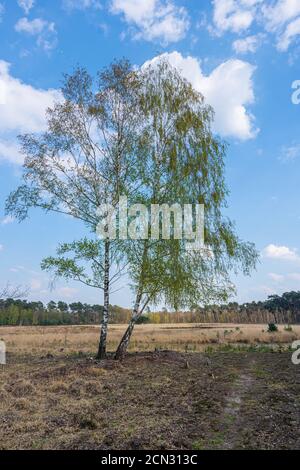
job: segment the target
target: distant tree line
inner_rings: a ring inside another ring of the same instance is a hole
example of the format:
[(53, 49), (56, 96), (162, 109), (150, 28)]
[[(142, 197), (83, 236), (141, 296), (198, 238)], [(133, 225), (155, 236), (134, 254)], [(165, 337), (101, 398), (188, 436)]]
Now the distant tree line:
[(293, 324), (300, 323), (300, 291), (292, 291), (281, 294), (283, 295), (274, 295), (268, 296), (267, 300), (240, 304), (233, 302), (219, 306), (215, 305), (207, 306), (203, 308), (195, 306), (190, 313), (191, 317), (191, 321), (199, 321), (192, 318), (195, 314), (197, 318), (201, 317), (203, 322), (259, 323), (268, 323), (272, 322), (277, 323)]
[(8, 298), (0, 300), (0, 325), (50, 325), (93, 324), (98, 322), (102, 315), (103, 307), (99, 305), (89, 305), (79, 302), (68, 304), (61, 301), (56, 303), (52, 301), (45, 305), (41, 302), (29, 302), (25, 300)]
[[(204, 307), (194, 306), (187, 312), (171, 312), (166, 309), (158, 312), (151, 312), (149, 307), (138, 323), (150, 323), (154, 324), (169, 323), (192, 323), (205, 322), (210, 323), (214, 322), (235, 323), (267, 323), (271, 322), (289, 324), (300, 323), (300, 291), (285, 293), (281, 296), (275, 295), (269, 296), (266, 301), (246, 303), (241, 305), (235, 302), (222, 305), (212, 305)], [(62, 301), (56, 302), (52, 301), (45, 305), (41, 302), (32, 302), (18, 299), (9, 298), (0, 300), (0, 326), (11, 325), (17, 326), (40, 325), (46, 326), (63, 325), (99, 324), (102, 320), (103, 306), (78, 302), (68, 303)], [(109, 321), (113, 324), (127, 323), (131, 315), (131, 310), (116, 306), (110, 306), (111, 317)]]

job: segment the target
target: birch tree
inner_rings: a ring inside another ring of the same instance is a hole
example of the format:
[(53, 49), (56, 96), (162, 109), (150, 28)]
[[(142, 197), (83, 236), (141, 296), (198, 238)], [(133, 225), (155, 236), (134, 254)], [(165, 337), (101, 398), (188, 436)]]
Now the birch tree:
[(141, 74), (143, 85), (139, 104), (142, 109), (144, 132), (147, 137), (147, 153), (143, 161), (139, 163), (139, 172), (141, 179), (139, 194), (134, 195), (148, 207), (152, 204), (203, 204), (205, 208), (205, 247), (197, 251), (188, 251), (186, 239), (176, 240), (174, 221), (171, 230), (170, 240), (163, 240), (161, 226), (158, 240), (149, 239), (132, 241), (128, 245), (129, 271), (132, 279), (135, 298), (132, 317), (116, 352), (116, 359), (121, 358), (126, 353), (135, 324), (150, 303), (155, 304), (162, 302), (173, 308), (184, 308), (211, 303), (224, 302), (233, 291), (234, 287), (230, 280), (230, 274), (240, 269), (248, 275), (257, 262), (257, 253), (252, 243), (243, 243), (236, 234), (234, 224), (223, 215), (228, 193), (224, 178), (226, 146), (222, 140), (213, 134), (211, 127), (214, 115), (212, 108), (205, 104), (203, 96), (194, 90), (168, 62), (162, 60), (145, 68)]
[[(6, 213), (14, 215), (20, 222), (27, 217), (29, 209), (36, 208), (70, 216), (82, 222), (94, 238), (98, 221), (97, 210), (101, 204), (116, 205), (121, 194), (128, 195), (135, 191), (134, 164), (134, 155), (140, 153), (137, 147), (139, 141), (136, 136), (139, 118), (136, 102), (138, 79), (127, 61), (119, 61), (99, 73), (95, 81), (84, 68), (77, 68), (72, 75), (65, 75), (60, 101), (47, 111), (48, 130), (40, 135), (22, 135), (20, 139), (22, 151), (25, 157), (23, 179), (23, 184), (7, 198)], [(109, 318), (109, 298), (112, 264), (118, 251), (108, 237), (100, 243), (84, 241), (60, 248), (59, 255), (66, 254), (70, 249), (75, 253), (75, 257), (59, 259), (48, 258), (43, 264), (44, 269), (54, 269), (55, 274), (81, 281), (104, 290), (104, 308), (99, 347), (98, 358), (104, 358), (106, 354), (107, 325)], [(76, 264), (80, 260), (91, 264), (93, 280)]]

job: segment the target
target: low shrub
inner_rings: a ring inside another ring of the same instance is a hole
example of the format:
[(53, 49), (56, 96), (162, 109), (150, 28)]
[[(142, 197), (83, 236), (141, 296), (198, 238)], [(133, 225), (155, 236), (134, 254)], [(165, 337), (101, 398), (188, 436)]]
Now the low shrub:
[(276, 324), (274, 323), (269, 323), (268, 326), (268, 331), (269, 333), (274, 332), (278, 332), (278, 328)]

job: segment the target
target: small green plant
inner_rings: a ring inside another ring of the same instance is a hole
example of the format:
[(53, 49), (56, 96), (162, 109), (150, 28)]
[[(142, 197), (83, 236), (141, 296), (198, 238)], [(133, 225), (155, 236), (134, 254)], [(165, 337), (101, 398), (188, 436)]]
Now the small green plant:
[(258, 366), (253, 368), (253, 371), (257, 378), (265, 378), (267, 374), (267, 372)]
[(288, 325), (284, 327), (284, 330), (288, 332), (292, 332), (293, 330), (293, 329), (291, 325)]
[(274, 323), (269, 323), (268, 326), (268, 331), (269, 333), (274, 332), (278, 332), (278, 328), (276, 324)]
[(204, 444), (203, 440), (200, 440), (193, 442), (192, 447), (193, 450), (203, 450), (204, 448)]
[(136, 322), (136, 324), (146, 324), (150, 323), (150, 321), (149, 317), (148, 317), (144, 315), (140, 316)]

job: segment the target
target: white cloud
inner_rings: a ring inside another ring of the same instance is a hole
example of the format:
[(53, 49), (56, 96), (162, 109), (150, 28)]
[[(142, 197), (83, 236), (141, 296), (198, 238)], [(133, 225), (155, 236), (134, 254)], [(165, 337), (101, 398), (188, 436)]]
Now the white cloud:
[(0, 5), (0, 23), (2, 22), (2, 18), (5, 10), (4, 6), (1, 2)]
[(214, 6), (213, 19), (216, 34), (221, 34), (227, 31), (231, 31), (237, 33), (247, 30), (252, 24), (255, 18), (257, 7), (263, 0), (213, 0), (213, 8)]
[[(266, 31), (275, 35), (278, 50), (282, 51), (286, 51), (300, 33), (300, 0), (275, 0), (271, 1), (263, 0), (213, 0), (213, 26), (210, 26), (210, 31), (218, 35), (221, 35), (229, 31), (239, 34), (250, 29), (256, 21), (257, 27), (261, 27)], [(253, 52), (254, 45), (253, 40), (254, 36), (250, 36), (245, 39), (239, 39), (234, 42), (234, 48), (239, 54), (245, 48)], [(248, 38), (252, 38), (250, 43)]]
[(100, 1), (96, 0), (63, 0), (63, 7), (68, 10), (70, 10), (77, 9), (82, 10), (93, 7), (93, 8), (100, 9), (102, 8)]
[(55, 102), (60, 99), (60, 93), (55, 90), (46, 90), (38, 89), (24, 83), (10, 74), (10, 65), (6, 62), (0, 60), (0, 88), (5, 86), (6, 94), (5, 104), (0, 105), (0, 161), (5, 160), (20, 164), (24, 160), (20, 154), (19, 155), (17, 142), (15, 136), (21, 133), (40, 132), (46, 129), (45, 110)]
[(258, 34), (239, 39), (234, 41), (232, 46), (234, 51), (239, 54), (245, 54), (251, 52), (251, 53), (255, 53), (260, 46), (262, 42), (264, 35), (262, 34)]
[(300, 14), (300, 4), (299, 0), (278, 0), (275, 2), (265, 2), (262, 8), (262, 12), (266, 23), (266, 28), (270, 31), (277, 31), (279, 27), (283, 26), (284, 24), (293, 19)]
[(15, 221), (14, 217), (13, 217), (9, 215), (5, 217), (4, 217), (1, 222), (1, 225), (7, 225), (13, 223)]
[(101, 23), (98, 25), (100, 30), (101, 30), (105, 37), (106, 36), (107, 36), (109, 32), (109, 25), (106, 23)]
[(300, 157), (300, 144), (296, 143), (295, 143), (290, 146), (286, 146), (281, 149), (281, 153), (279, 157), (279, 160), (283, 162), (288, 162), (293, 161), (298, 158)]
[(10, 268), (11, 273), (12, 272), (15, 272), (26, 271), (26, 268), (24, 266), (20, 265)]
[(15, 26), (15, 31), (20, 32), (27, 33), (31, 35), (35, 35), (39, 34), (46, 28), (48, 24), (49, 23), (44, 20), (39, 18), (32, 20), (31, 21), (24, 17), (24, 18), (19, 19)]
[(289, 275), (288, 273), (288, 278), (295, 281), (300, 282), (300, 273), (290, 273)]
[(189, 19), (185, 8), (176, 6), (171, 0), (167, 1), (163, 0), (111, 0), (111, 11), (115, 14), (122, 14), (126, 22), (135, 27), (134, 38), (138, 39), (142, 38), (148, 41), (158, 41), (165, 44), (176, 42), (184, 38), (189, 25)]
[(299, 0), (278, 0), (270, 4), (269, 2), (265, 2), (262, 8), (262, 14), (264, 25), (266, 30), (273, 33), (277, 36), (277, 48), (281, 51), (286, 51), (294, 40), (300, 33), (300, 4)]
[(282, 275), (275, 273), (269, 273), (268, 276), (274, 281), (280, 283), (284, 281), (285, 277)]
[(0, 246), (0, 252), (3, 251), (4, 247), (1, 243)]
[(73, 298), (74, 296), (78, 291), (77, 289), (69, 287), (60, 287), (62, 288), (58, 288), (56, 291), (58, 295), (64, 298), (69, 299)]
[(202, 71), (200, 62), (195, 58), (190, 56), (184, 57), (178, 52), (163, 54), (146, 63), (145, 65), (156, 62), (162, 58), (166, 59), (181, 72), (184, 77), (191, 82), (195, 89), (203, 94), (209, 104), (213, 106), (215, 114), (214, 130), (222, 136), (233, 137), (244, 140), (255, 137), (258, 131), (254, 129), (252, 116), (245, 106), (254, 102), (253, 80), (252, 79), (255, 67), (247, 62), (239, 60), (229, 60), (223, 63), (214, 69), (210, 75), (205, 76)]
[(57, 43), (57, 36), (54, 22), (49, 22), (40, 18), (36, 18), (32, 20), (28, 20), (25, 16), (24, 18), (19, 19), (15, 26), (15, 30), (19, 33), (24, 33), (33, 36), (37, 36), (37, 45), (48, 51), (56, 47)]
[(10, 269), (11, 272), (16, 272), (14, 273), (21, 272), (26, 273), (27, 276), (29, 274), (35, 276), (40, 276), (40, 272), (38, 272), (21, 265), (18, 265), (11, 268)]
[(6, 89), (6, 102), (1, 109), (0, 120), (0, 132), (8, 131), (33, 132), (38, 132), (45, 129), (45, 110), (56, 100), (60, 99), (60, 93), (56, 90), (46, 90), (38, 89), (24, 83), (10, 74), (10, 64), (0, 60), (0, 83), (3, 82)]
[(296, 19), (288, 24), (283, 34), (279, 37), (277, 47), (280, 51), (287, 51), (290, 45), (293, 41), (300, 33), (300, 16)]
[(289, 290), (287, 289), (291, 290), (292, 286), (291, 281), (295, 281), (293, 282), (298, 283), (300, 282), (300, 273), (296, 272), (292, 272), (294, 273), (289, 273), (282, 275), (284, 274), (270, 273), (268, 274), (269, 278), (277, 284), (279, 285), (280, 284), (282, 288), (285, 286), (284, 289)]
[(30, 11), (33, 7), (35, 2), (35, 0), (18, 0), (18, 4), (24, 11), (26, 15), (28, 15)]
[(23, 156), (22, 155), (19, 151), (19, 147), (17, 142), (13, 140), (5, 139), (1, 139), (0, 137), (0, 164), (2, 160), (3, 161), (6, 161), (11, 163), (16, 164), (22, 165), (24, 160)]
[(34, 291), (41, 289), (42, 285), (42, 282), (38, 279), (31, 279), (30, 282), (30, 289), (32, 290), (36, 290)]
[(1, 82), (0, 83), (0, 105), (4, 105), (6, 102), (7, 91), (5, 82), (3, 81)]
[(264, 249), (262, 253), (265, 258), (273, 259), (277, 260), (286, 261), (300, 261), (300, 257), (298, 254), (296, 249), (292, 249), (288, 247), (284, 246), (279, 246), (274, 244), (270, 244)]
[(266, 296), (268, 296), (276, 294), (276, 290), (273, 288), (267, 285), (261, 284), (263, 285), (258, 286), (256, 290), (259, 292), (263, 293)]

